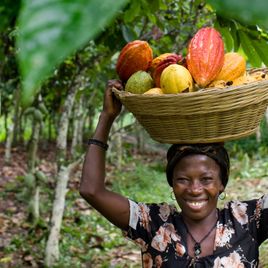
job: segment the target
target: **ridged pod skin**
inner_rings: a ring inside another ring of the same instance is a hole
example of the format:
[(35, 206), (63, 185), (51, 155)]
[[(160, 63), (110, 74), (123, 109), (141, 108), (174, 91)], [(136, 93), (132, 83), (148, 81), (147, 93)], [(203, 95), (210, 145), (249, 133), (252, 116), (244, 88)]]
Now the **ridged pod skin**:
[(166, 56), (165, 58), (160, 61), (156, 67), (154, 72), (153, 72), (152, 76), (154, 80), (156, 87), (160, 87), (160, 78), (162, 73), (165, 68), (172, 64), (175, 64), (181, 62), (183, 58), (182, 57), (181, 55), (173, 54)]
[(224, 55), (224, 63), (222, 68), (220, 72), (215, 79), (216, 80), (232, 81), (246, 73), (246, 61), (243, 56), (236, 52), (229, 52)]
[(224, 44), (220, 33), (211, 27), (206, 27), (200, 29), (194, 36), (191, 40), (189, 44), (186, 59), (187, 67), (198, 86), (202, 88), (206, 87), (210, 82), (214, 80), (221, 70), (223, 66), (224, 62)]
[(159, 63), (165, 59), (165, 58), (174, 54), (175, 53), (164, 53), (158, 56), (153, 59), (150, 66), (149, 71), (153, 77), (153, 75), (155, 70)]
[(140, 40), (137, 40), (130, 42), (126, 45), (123, 48), (120, 53), (116, 66), (116, 70), (119, 77), (123, 82), (126, 82), (131, 75), (136, 72), (141, 70), (142, 71), (147, 71), (152, 61), (153, 57), (153, 52), (148, 42)]
[(192, 77), (190, 73), (184, 66), (177, 64), (171, 64), (163, 70), (160, 81), (161, 87), (162, 90), (164, 94), (174, 94), (184, 92), (192, 92), (193, 90), (193, 81)]

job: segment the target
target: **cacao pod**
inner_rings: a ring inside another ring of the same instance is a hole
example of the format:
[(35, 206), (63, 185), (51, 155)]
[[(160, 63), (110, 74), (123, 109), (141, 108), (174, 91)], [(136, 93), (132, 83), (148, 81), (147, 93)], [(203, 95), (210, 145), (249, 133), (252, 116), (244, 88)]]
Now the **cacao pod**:
[(184, 66), (177, 64), (171, 64), (163, 70), (160, 80), (161, 88), (165, 94), (173, 94), (190, 91), (190, 92), (193, 91), (193, 80), (191, 75), (189, 71)]
[(119, 57), (117, 61), (116, 68), (117, 73), (122, 81), (127, 81), (130, 76), (134, 73), (141, 70), (142, 71), (146, 71), (149, 67), (152, 61), (153, 57), (153, 52), (149, 44), (145, 41), (139, 40), (134, 40), (136, 41), (129, 42), (121, 51)]
[(156, 88), (152, 88), (147, 91), (144, 93), (142, 94), (164, 94), (161, 88), (155, 87)]
[(220, 33), (213, 28), (209, 27), (205, 27), (200, 29), (194, 36), (191, 40), (189, 44), (186, 59), (187, 67), (195, 81), (199, 87), (206, 87), (210, 82), (214, 80), (221, 70), (223, 66), (224, 60), (224, 44)]
[(232, 81), (237, 78), (245, 74), (246, 72), (246, 61), (243, 56), (236, 52), (229, 52), (224, 55), (224, 63), (222, 68), (220, 72), (215, 79), (216, 80)]
[(152, 60), (151, 65), (149, 69), (150, 74), (151, 72), (152, 77), (154, 77), (154, 72), (156, 68), (159, 64), (162, 61), (169, 56), (175, 55), (180, 57), (179, 60), (179, 61), (182, 60), (182, 56), (180, 55), (178, 55), (174, 53), (164, 53), (160, 55)]
[(172, 64), (175, 64), (181, 61), (182, 61), (182, 56), (180, 55), (175, 54), (171, 54), (171, 55), (166, 56), (163, 60), (159, 62), (152, 76), (154, 76), (153, 77), (156, 87), (160, 87), (160, 78), (163, 71), (166, 67)]
[(144, 71), (138, 71), (133, 74), (130, 77), (127, 81), (125, 88), (125, 91), (136, 94), (142, 94), (148, 90), (153, 87), (153, 80), (149, 73), (148, 73)]

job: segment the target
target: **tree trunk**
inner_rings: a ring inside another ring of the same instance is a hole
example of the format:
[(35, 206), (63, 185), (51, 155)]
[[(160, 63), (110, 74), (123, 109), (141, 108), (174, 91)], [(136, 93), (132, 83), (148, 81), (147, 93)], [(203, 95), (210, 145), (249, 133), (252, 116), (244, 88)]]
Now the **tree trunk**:
[(63, 106), (63, 111), (61, 115), (58, 130), (58, 134), (56, 142), (57, 152), (57, 164), (59, 169), (62, 163), (63, 164), (64, 164), (66, 156), (67, 150), (67, 137), (68, 133), (69, 121), (71, 114), (74, 101), (76, 93), (78, 89), (78, 87), (77, 86), (73, 86), (69, 91), (69, 92)]
[[(52, 267), (55, 262), (59, 259), (59, 238), (61, 225), (64, 209), (65, 200), (65, 196), (67, 191), (67, 186), (69, 175), (72, 165), (66, 167), (67, 140), (69, 121), (76, 93), (79, 88), (80, 84), (78, 82), (76, 85), (71, 87), (63, 105), (63, 111), (61, 115), (59, 126), (56, 146), (57, 154), (57, 171), (58, 171), (55, 196), (53, 204), (53, 207), (51, 219), (51, 225), (48, 240), (46, 245), (45, 256), (45, 265), (48, 267)], [(79, 79), (79, 76), (76, 78)]]
[[(37, 156), (38, 145), (39, 141), (41, 126), (41, 122), (39, 121), (33, 116), (33, 127), (31, 139), (29, 148), (28, 157), (28, 172), (32, 174), (36, 173), (35, 172)], [(36, 224), (39, 220), (39, 214), (40, 216), (39, 210), (39, 206), (40, 198), (39, 200), (40, 193), (40, 189), (38, 181), (36, 177), (36, 182), (33, 190), (31, 193), (31, 198), (32, 202), (29, 203), (33, 205), (32, 206), (30, 212), (30, 218), (32, 222)]]
[(7, 164), (10, 163), (11, 159), (11, 152), (13, 140), (14, 136), (15, 122), (19, 122), (15, 119), (19, 117), (18, 116), (16, 113), (18, 113), (19, 109), (17, 108), (19, 105), (19, 90), (16, 88), (14, 92), (14, 110), (12, 113), (12, 121), (10, 125), (8, 126), (8, 130), (6, 134), (7, 138), (6, 137), (5, 152), (5, 159), (4, 159)]
[[(258, 143), (260, 143), (262, 139), (261, 132), (261, 130), (260, 125), (259, 125), (256, 132), (256, 139)], [(264, 115), (265, 123), (266, 127), (268, 127), (268, 108), (267, 108)]]
[(58, 179), (55, 192), (55, 198), (53, 203), (53, 207), (50, 232), (46, 246), (45, 257), (45, 263), (46, 267), (52, 267), (55, 262), (59, 259), (59, 239), (62, 220), (65, 204), (65, 198), (67, 191), (67, 186), (70, 175), (77, 166), (81, 161), (81, 158), (79, 160), (71, 164), (67, 167), (62, 165), (58, 174)]
[(262, 138), (261, 135), (261, 131), (260, 124), (257, 128), (256, 133), (256, 140), (259, 144), (260, 143)]
[(118, 170), (119, 168), (119, 171), (122, 167), (123, 156), (122, 141), (122, 134), (123, 133), (119, 132), (115, 134), (115, 139), (116, 145), (115, 143), (116, 151), (115, 149), (116, 155), (116, 166)]
[(83, 138), (84, 128), (86, 116), (84, 115), (83, 114), (78, 122), (78, 126), (77, 141), (78, 147), (79, 145), (82, 149), (83, 142)]
[(15, 105), (14, 110), (15, 108), (14, 115), (14, 130), (13, 139), (15, 144), (17, 144), (18, 140), (18, 135), (20, 132), (20, 121), (19, 123), (20, 115), (20, 106), (19, 104), (20, 92), (17, 88), (16, 90), (15, 95)]
[(40, 213), (40, 205), (39, 207), (40, 201), (40, 186), (38, 185), (37, 184), (34, 190), (33, 201), (33, 207), (32, 214), (34, 223), (37, 223), (39, 221)]
[(39, 122), (35, 119), (32, 120), (34, 120), (33, 125), (32, 135), (29, 147), (28, 166), (29, 171), (32, 172), (34, 171), (36, 164), (37, 154), (39, 139), (41, 127), (41, 123)]
[(76, 153), (78, 145), (79, 146), (81, 146), (81, 143), (78, 142), (82, 140), (78, 138), (80, 133), (79, 128), (80, 127), (82, 126), (78, 123), (82, 121), (83, 121), (83, 108), (82, 106), (83, 102), (82, 95), (74, 106), (73, 126), (73, 134), (71, 148), (71, 153), (72, 157), (76, 157)]
[(7, 123), (8, 119), (8, 114), (6, 111), (4, 114), (4, 122), (5, 136), (5, 143), (7, 141), (8, 131), (8, 121)]
[(142, 153), (143, 152), (145, 151), (145, 146), (144, 135), (144, 131), (141, 125), (137, 122), (136, 123), (136, 130), (137, 136), (136, 134), (137, 140), (137, 150)]
[(8, 128), (6, 141), (5, 148), (5, 160), (4, 158), (6, 164), (10, 163), (11, 159), (11, 152), (13, 139), (14, 129), (14, 121), (12, 120), (13, 121), (9, 124)]

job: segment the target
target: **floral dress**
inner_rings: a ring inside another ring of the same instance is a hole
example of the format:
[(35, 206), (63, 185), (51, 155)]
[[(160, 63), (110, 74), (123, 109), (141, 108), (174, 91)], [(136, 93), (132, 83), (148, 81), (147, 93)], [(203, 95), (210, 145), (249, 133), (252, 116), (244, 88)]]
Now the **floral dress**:
[[(234, 268), (251, 267), (258, 267), (259, 252), (258, 248), (262, 242), (268, 238), (268, 195), (264, 195), (259, 199), (247, 201), (233, 201), (226, 203), (223, 209), (219, 210), (219, 217), (216, 227), (216, 231), (213, 255), (198, 258), (194, 263), (194, 267)], [(139, 203), (129, 200), (130, 208), (130, 215), (129, 228), (125, 235), (130, 239), (140, 246), (142, 255), (142, 263), (144, 268), (149, 268), (154, 267), (158, 268), (171, 267), (191, 267), (193, 260), (187, 253), (186, 237), (187, 233), (180, 214), (175, 207), (166, 203), (156, 204), (149, 204)]]

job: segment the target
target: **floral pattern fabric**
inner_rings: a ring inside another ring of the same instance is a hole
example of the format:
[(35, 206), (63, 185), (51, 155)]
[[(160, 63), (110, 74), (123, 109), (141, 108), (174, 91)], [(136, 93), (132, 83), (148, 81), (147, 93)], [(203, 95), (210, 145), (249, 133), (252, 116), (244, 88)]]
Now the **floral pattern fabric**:
[[(268, 195), (264, 195), (259, 199), (247, 201), (233, 201), (226, 203), (223, 209), (219, 210), (219, 217), (216, 227), (216, 231), (213, 255), (198, 258), (194, 263), (194, 267), (233, 268), (258, 267), (259, 257), (258, 246), (268, 238)], [(130, 206), (130, 213), (129, 230), (124, 234), (130, 239), (136, 243), (141, 249), (142, 259), (142, 264), (144, 268), (189, 267), (193, 264), (193, 258), (188, 255), (187, 250), (186, 237), (187, 233), (180, 214), (175, 207), (166, 203), (156, 204), (149, 204), (139, 203), (129, 200)]]

